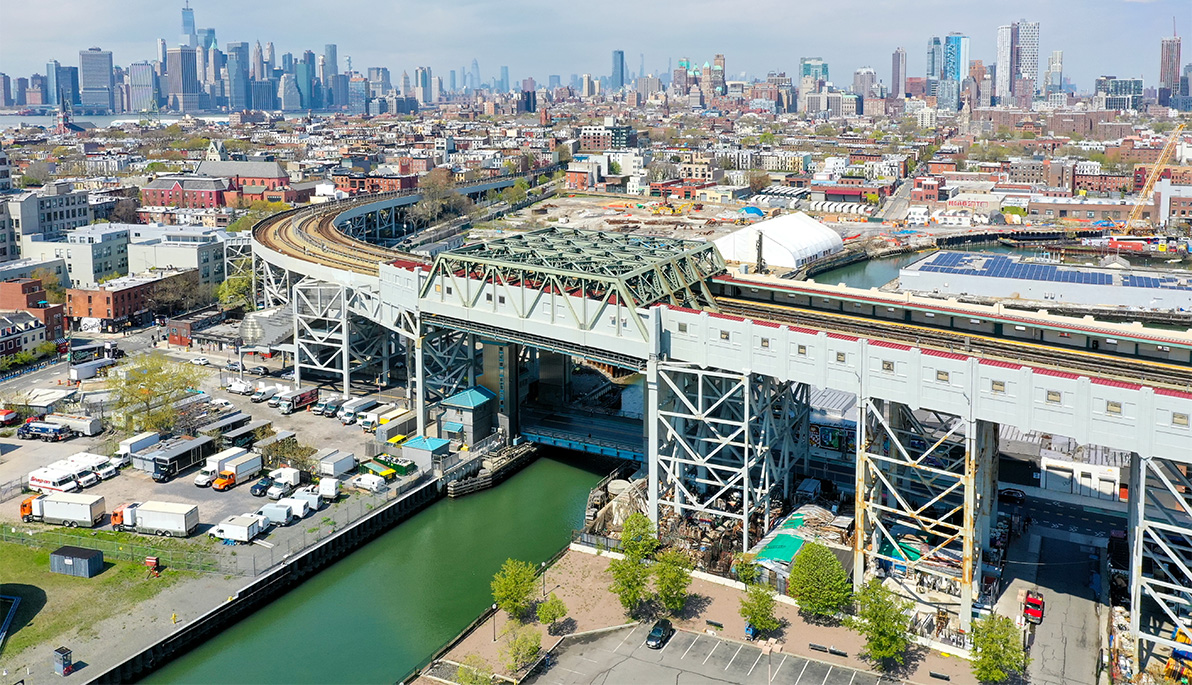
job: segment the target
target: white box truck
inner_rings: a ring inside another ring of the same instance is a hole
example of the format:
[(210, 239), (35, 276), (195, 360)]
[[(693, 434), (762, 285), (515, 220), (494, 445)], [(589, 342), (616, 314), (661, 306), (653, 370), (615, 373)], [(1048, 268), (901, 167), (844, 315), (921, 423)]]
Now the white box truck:
[(99, 454), (84, 452), (79, 452), (67, 458), (67, 462), (77, 464), (93, 472), (102, 479), (107, 479), (113, 477), (118, 474), (118, 470), (112, 465), (110, 459)]
[(326, 477), (339, 478), (344, 475), (349, 473), (356, 468), (356, 460), (353, 452), (341, 452), (337, 450), (331, 450), (331, 453), (325, 455), (318, 459), (319, 466), (318, 475)]
[(279, 499), (277, 503), (289, 506), (292, 512), (299, 518), (304, 518), (311, 514), (314, 509), (310, 505), (309, 501), (304, 498), (298, 497), (296, 492), (294, 496)]
[(320, 479), (317, 485), (317, 493), (324, 501), (333, 502), (337, 500), (340, 494), (341, 482), (338, 478), (329, 478), (325, 477)]
[(278, 502), (274, 502), (263, 505), (255, 514), (265, 517), (268, 521), (268, 525), (287, 526), (299, 519), (299, 517), (289, 505)]
[(267, 492), (268, 499), (278, 500), (289, 495), (300, 484), (300, 470), (286, 467), (272, 471), (269, 475), (274, 483)]
[(113, 529), (119, 531), (131, 531), (144, 534), (177, 537), (187, 537), (195, 531), (200, 523), (197, 505), (155, 501), (147, 501), (142, 503), (135, 502), (121, 505), (112, 511), (111, 521)]
[(262, 531), (262, 523), (258, 517), (249, 515), (231, 516), (223, 520), (209, 531), (209, 536), (238, 543), (248, 543)]
[(36, 521), (73, 527), (81, 526), (91, 528), (102, 524), (105, 513), (105, 501), (102, 496), (68, 493), (58, 493), (50, 495), (35, 495), (24, 500), (20, 506), (21, 519), (26, 522)]
[(388, 404), (375, 407), (358, 415), (360, 427), (366, 432), (371, 433), (375, 432), (380, 423), (381, 417), (392, 414), (396, 417), (402, 412), (393, 405)]
[(247, 482), (262, 469), (263, 464), (261, 455), (255, 452), (247, 452), (227, 462), (211, 486), (218, 491), (225, 491), (238, 484)]
[(318, 491), (319, 485), (311, 485), (296, 491), (291, 497), (305, 502), (312, 512), (318, 511), (323, 506), (323, 500)]
[(230, 461), (247, 453), (244, 448), (235, 447), (224, 450), (207, 458), (205, 464), (194, 479), (194, 484), (199, 487), (208, 487), (218, 478), (220, 473)]
[(103, 431), (102, 421), (98, 418), (88, 416), (54, 413), (46, 416), (45, 421), (49, 423), (53, 423), (65, 426), (77, 433), (87, 436), (93, 436), (97, 435)]
[(127, 456), (137, 452), (140, 452), (160, 442), (160, 435), (156, 432), (145, 432), (119, 442), (117, 456)]
[(362, 413), (369, 410), (378, 405), (378, 401), (368, 398), (355, 398), (347, 402), (343, 405), (337, 415), (341, 423), (345, 425), (349, 425), (355, 422)]

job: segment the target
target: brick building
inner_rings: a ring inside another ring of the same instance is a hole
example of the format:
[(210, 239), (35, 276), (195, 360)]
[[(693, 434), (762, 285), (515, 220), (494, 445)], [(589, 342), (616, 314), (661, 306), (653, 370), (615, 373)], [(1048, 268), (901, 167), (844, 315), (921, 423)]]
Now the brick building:
[(353, 195), (368, 193), (393, 192), (413, 189), (417, 187), (418, 178), (416, 174), (377, 174), (351, 171), (344, 169), (338, 169), (332, 173), (332, 179), (337, 190)]
[(147, 206), (157, 206), (199, 208), (210, 208), (226, 206), (226, 194), (231, 189), (228, 179), (180, 175), (162, 177), (150, 182), (141, 191), (143, 204)]
[(1074, 190), (1081, 191), (1102, 193), (1119, 192), (1128, 192), (1132, 189), (1134, 181), (1131, 175), (1125, 174), (1112, 174), (1102, 173), (1100, 174), (1076, 174), (1074, 184)]
[[(1173, 166), (1169, 165), (1163, 169), (1159, 176), (1159, 180), (1166, 179), (1171, 180), (1172, 185), (1192, 185), (1192, 166)], [(1134, 169), (1133, 190), (1142, 191), (1154, 165), (1150, 164), (1137, 164)]]
[(153, 317), (152, 302), (154, 290), (171, 280), (176, 279), (193, 287), (198, 288), (198, 275), (196, 269), (182, 270), (159, 270), (144, 274), (130, 275), (111, 280), (93, 289), (68, 289), (66, 293), (66, 316), (72, 330), (103, 331), (114, 332), (123, 328), (148, 322)]
[(61, 343), (65, 341), (65, 304), (49, 304), (47, 291), (43, 287), (40, 279), (30, 278), (15, 278), (0, 283), (0, 311), (24, 311), (40, 321), (45, 330), (45, 340)]

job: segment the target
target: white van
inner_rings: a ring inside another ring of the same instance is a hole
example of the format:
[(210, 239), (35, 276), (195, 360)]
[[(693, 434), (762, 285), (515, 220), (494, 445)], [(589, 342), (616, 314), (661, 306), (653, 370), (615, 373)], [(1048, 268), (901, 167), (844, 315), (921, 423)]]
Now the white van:
[(73, 474), (67, 473), (46, 468), (40, 468), (30, 473), (28, 477), (28, 485), (29, 489), (45, 494), (60, 492), (73, 492), (79, 490), (80, 486)]

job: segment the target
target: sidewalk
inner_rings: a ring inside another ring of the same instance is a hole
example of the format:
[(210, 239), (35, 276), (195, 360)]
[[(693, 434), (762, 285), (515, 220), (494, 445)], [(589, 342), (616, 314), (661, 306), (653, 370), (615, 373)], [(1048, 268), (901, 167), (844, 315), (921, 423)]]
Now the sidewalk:
[(1128, 513), (1128, 502), (1093, 498), (1084, 496), (1014, 483), (1010, 487), (1021, 490), (1029, 497), (1051, 500), (1079, 506), (1090, 511), (1096, 511), (1118, 515)]

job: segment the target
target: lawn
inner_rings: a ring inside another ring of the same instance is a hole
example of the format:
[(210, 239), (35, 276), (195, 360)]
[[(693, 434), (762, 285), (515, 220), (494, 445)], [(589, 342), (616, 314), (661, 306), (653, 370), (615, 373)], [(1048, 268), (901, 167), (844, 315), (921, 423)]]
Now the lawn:
[(165, 588), (183, 579), (198, 576), (193, 572), (165, 570), (159, 578), (148, 579), (146, 570), (142, 565), (128, 562), (105, 562), (105, 570), (96, 577), (87, 579), (49, 572), (49, 550), (30, 548), (16, 543), (0, 543), (0, 595), (20, 596), (21, 602), (0, 655), (14, 656), (31, 646), (55, 639), (81, 626), (89, 630), (99, 621), (126, 611), (132, 606), (149, 599)]

